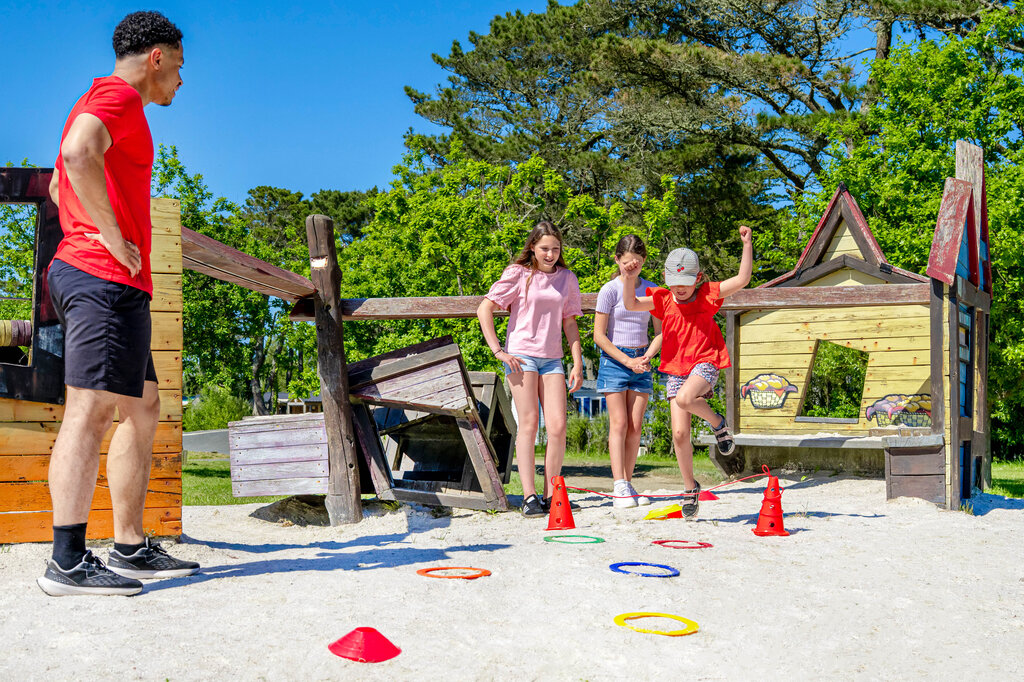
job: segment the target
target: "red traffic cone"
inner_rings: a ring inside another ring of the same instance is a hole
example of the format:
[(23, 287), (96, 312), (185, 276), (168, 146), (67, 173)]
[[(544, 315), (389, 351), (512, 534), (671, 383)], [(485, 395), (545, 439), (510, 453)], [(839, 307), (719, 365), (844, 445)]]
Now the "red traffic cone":
[(719, 499), (719, 497), (709, 490), (703, 490), (699, 493), (698, 500), (701, 501), (714, 501)]
[(380, 662), (388, 660), (398, 655), (402, 651), (375, 629), (371, 627), (359, 627), (329, 645), (328, 649), (337, 656), (360, 662)]
[(769, 476), (756, 528), (752, 531), (759, 536), (787, 536), (791, 534), (784, 529), (781, 501), (782, 490), (779, 485), (778, 478), (770, 475), (770, 471), (765, 465), (762, 470)]
[(549, 517), (549, 524), (546, 530), (561, 530), (574, 529), (575, 525), (571, 510), (563, 477), (557, 476), (552, 479), (554, 489), (553, 491)]

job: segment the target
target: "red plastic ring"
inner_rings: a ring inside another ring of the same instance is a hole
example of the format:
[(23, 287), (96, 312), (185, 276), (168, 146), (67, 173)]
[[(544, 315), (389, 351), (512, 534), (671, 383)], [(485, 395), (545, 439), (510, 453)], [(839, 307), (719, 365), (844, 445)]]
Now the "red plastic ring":
[[(489, 570), (472, 567), (458, 567), (440, 566), (438, 567), (426, 568), (415, 571), (417, 574), (425, 577), (448, 579), (462, 579), (469, 580), (492, 575)], [(435, 571), (448, 571), (450, 570), (466, 570), (477, 571), (477, 573), (465, 575), (431, 575)]]
[[(655, 544), (674, 549), (696, 549), (711, 548), (714, 546), (710, 543), (697, 541), (681, 540), (658, 540), (652, 542)], [(670, 544), (672, 543), (690, 543), (685, 545)]]

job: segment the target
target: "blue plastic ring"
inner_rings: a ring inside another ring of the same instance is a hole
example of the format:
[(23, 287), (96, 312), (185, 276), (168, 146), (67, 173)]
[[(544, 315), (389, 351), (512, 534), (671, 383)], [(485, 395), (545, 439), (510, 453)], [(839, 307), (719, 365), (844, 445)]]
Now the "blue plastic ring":
[[(610, 565), (610, 570), (621, 573), (645, 577), (664, 578), (675, 577), (680, 575), (680, 571), (670, 566), (657, 564), (641, 562), (620, 562)], [(629, 566), (643, 566), (661, 569), (671, 572), (667, 574), (647, 573), (623, 570), (623, 567)]]

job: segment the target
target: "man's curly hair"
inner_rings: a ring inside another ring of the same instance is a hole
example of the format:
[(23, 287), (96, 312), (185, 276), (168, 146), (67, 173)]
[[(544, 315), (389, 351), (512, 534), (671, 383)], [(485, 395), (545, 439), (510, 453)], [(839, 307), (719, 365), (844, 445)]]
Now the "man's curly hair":
[(181, 31), (161, 13), (153, 11), (139, 11), (127, 15), (114, 30), (112, 43), (117, 59), (143, 53), (156, 45), (163, 44), (179, 47), (183, 35)]

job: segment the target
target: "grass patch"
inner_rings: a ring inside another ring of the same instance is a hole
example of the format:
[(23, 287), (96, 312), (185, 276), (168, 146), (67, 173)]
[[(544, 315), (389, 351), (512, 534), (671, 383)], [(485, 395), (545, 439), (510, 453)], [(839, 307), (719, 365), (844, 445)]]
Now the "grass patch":
[(992, 464), (992, 487), (987, 492), (1013, 498), (1024, 498), (1024, 461), (995, 460)]
[(183, 506), (202, 505), (224, 505), (274, 502), (284, 498), (279, 496), (242, 497), (238, 498), (232, 496), (229, 460), (225, 457), (208, 457), (205, 452), (202, 459), (198, 458), (196, 453), (191, 453), (182, 468), (182, 480)]

